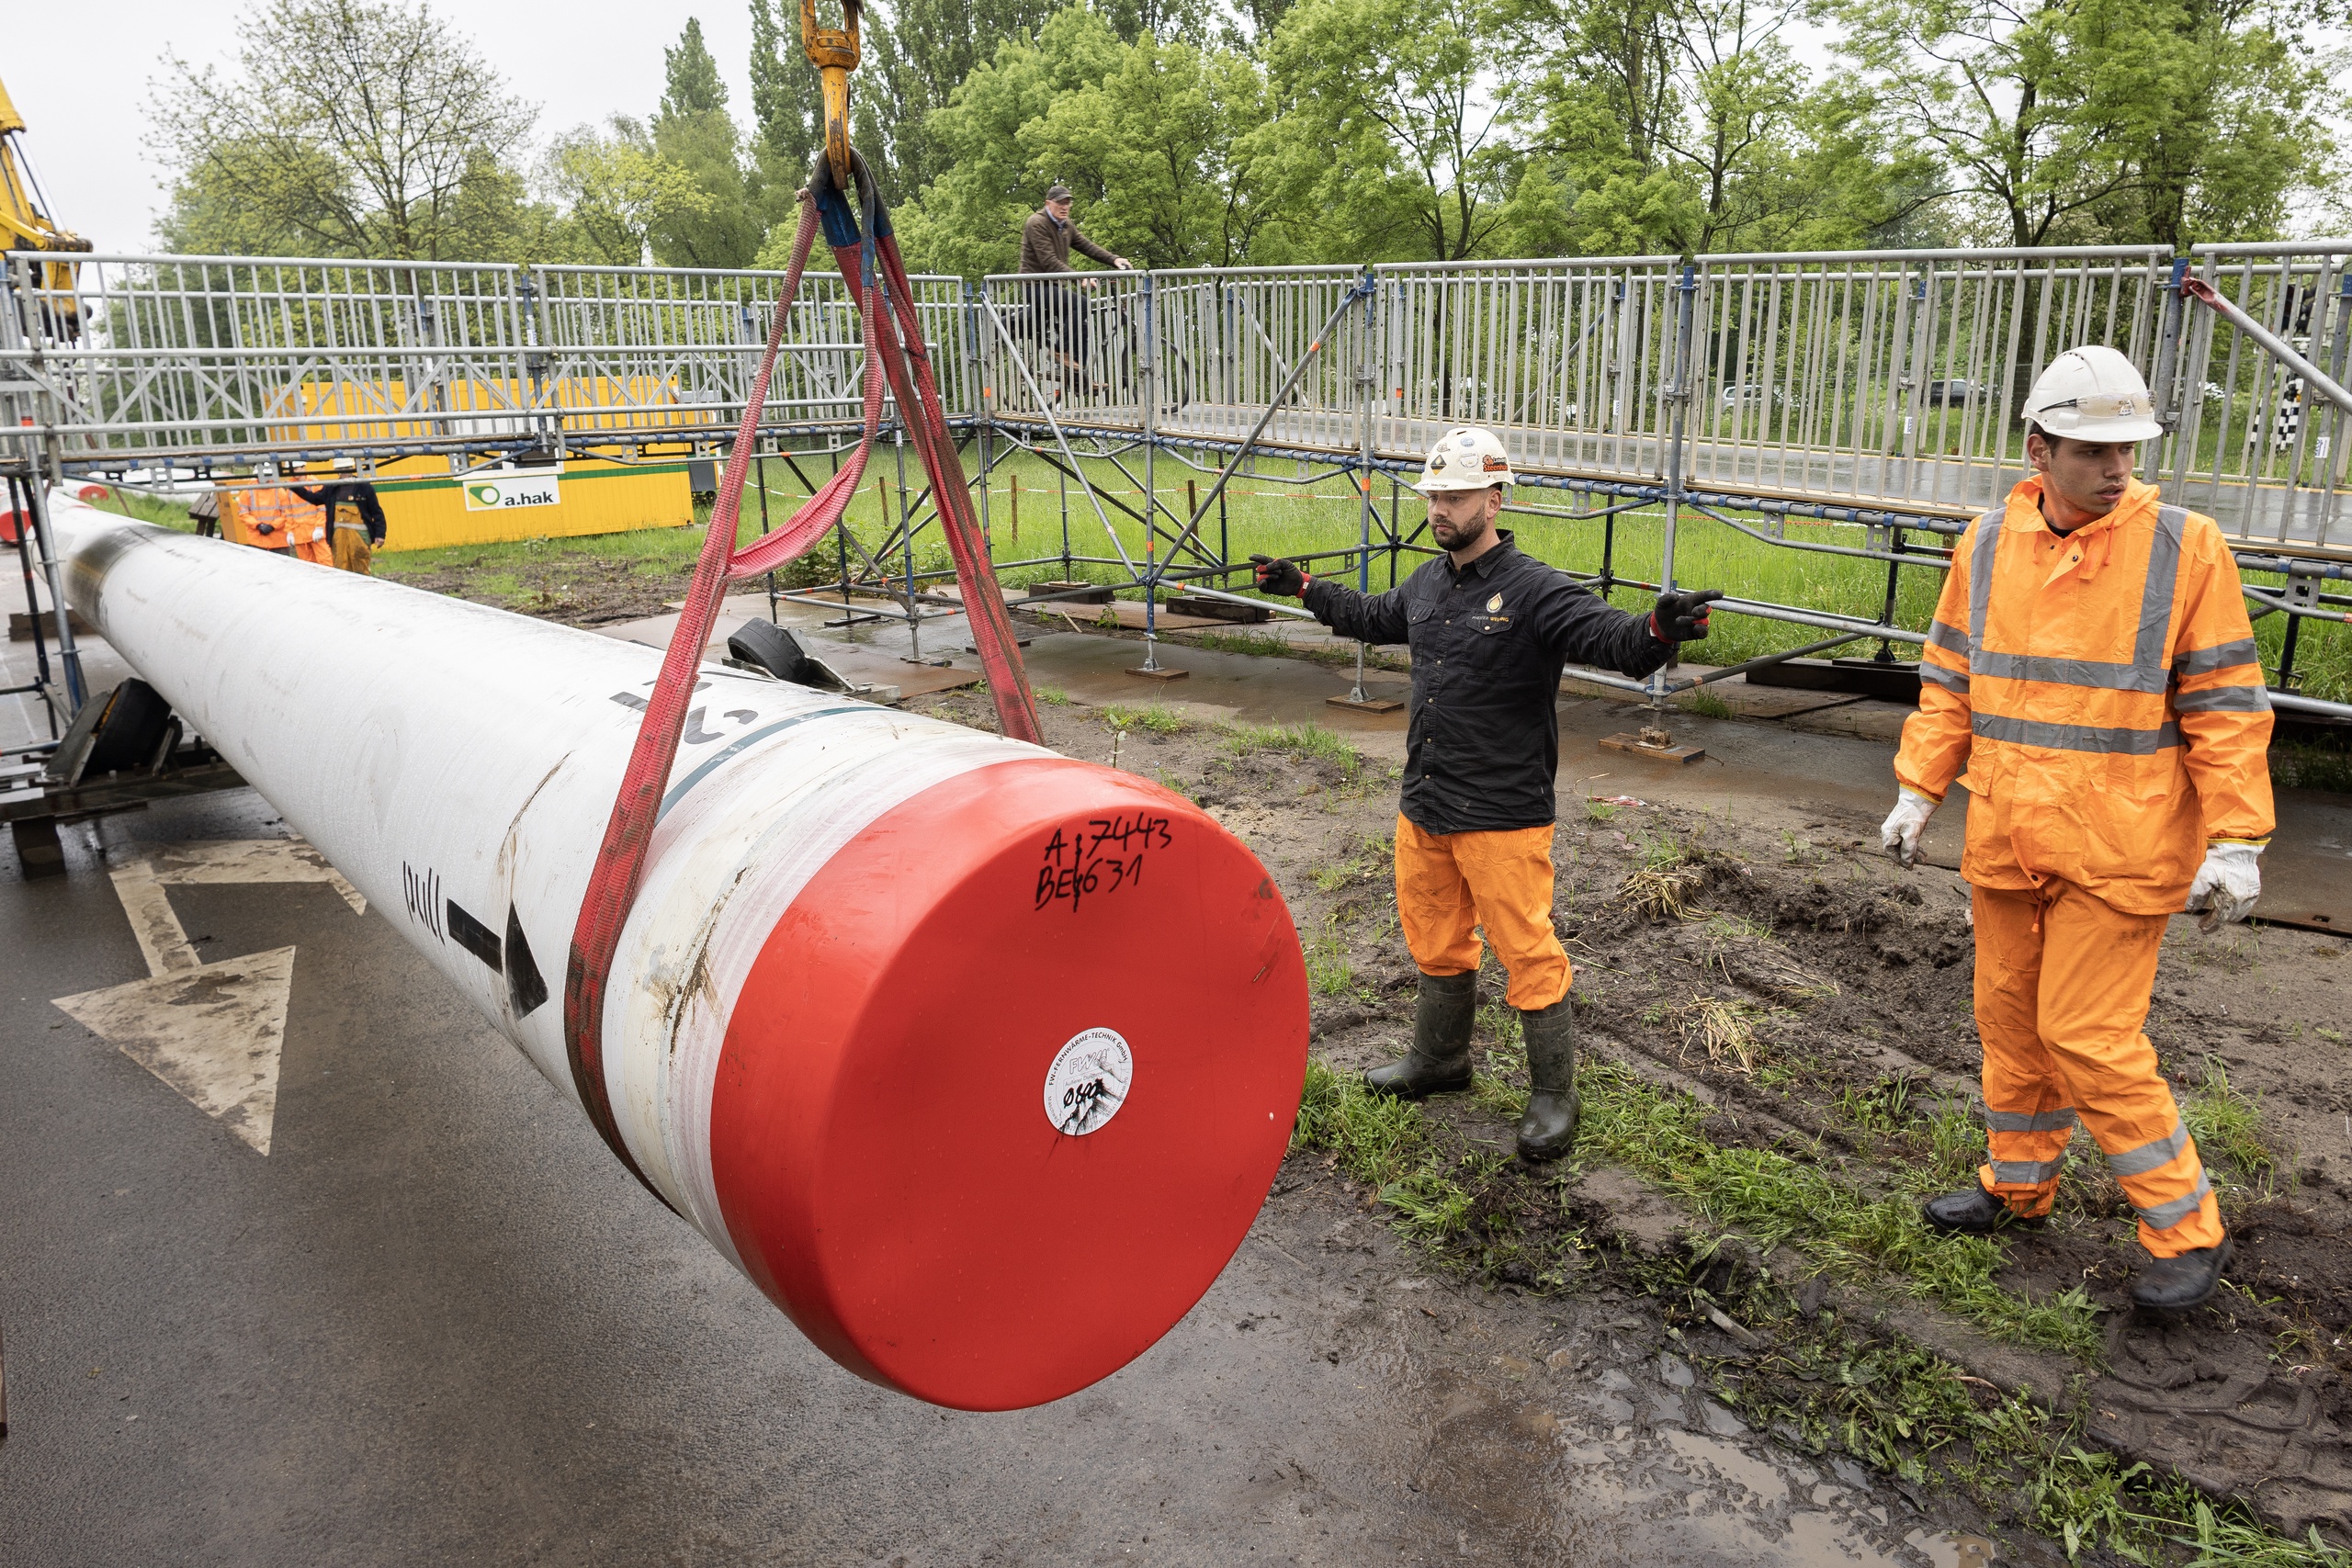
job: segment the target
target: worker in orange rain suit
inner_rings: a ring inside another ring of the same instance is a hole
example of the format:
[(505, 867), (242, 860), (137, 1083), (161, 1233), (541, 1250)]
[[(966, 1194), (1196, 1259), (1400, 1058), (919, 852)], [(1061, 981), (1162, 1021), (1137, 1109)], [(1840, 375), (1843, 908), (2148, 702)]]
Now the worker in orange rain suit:
[(1454, 427), (1438, 440), (1415, 487), (1425, 497), (1438, 554), (1387, 593), (1367, 596), (1333, 581), (1309, 578), (1295, 562), (1253, 556), (1261, 590), (1302, 597), (1309, 612), (1344, 636), (1411, 647), (1412, 705), (1394, 858), (1400, 927), (1420, 975), (1414, 1038), (1404, 1058), (1366, 1074), (1374, 1092), (1415, 1099), (1469, 1087), (1481, 928), (1508, 972), (1507, 1003), (1520, 1014), (1532, 1091), (1517, 1130), (1517, 1152), (1531, 1162), (1558, 1158), (1572, 1147), (1577, 1122), (1570, 964), (1553, 922), (1557, 707), (1563, 662), (1574, 659), (1639, 677), (1672, 661), (1678, 643), (1705, 637), (1713, 592), (1666, 591), (1647, 615), (1621, 611), (1555, 569), (1517, 549), (1512, 534), (1494, 527), (1514, 474), (1501, 440), (1484, 427)]
[(2122, 354), (2096, 345), (2062, 354), (2036, 383), (2024, 408), (2033, 474), (1961, 536), (1923, 653), (1920, 709), (1907, 720), (1895, 770), (1902, 792), (1882, 836), (1907, 866), (1928, 818), (1956, 778), (1971, 795), (1962, 874), (1971, 886), (1989, 1159), (1972, 1189), (1929, 1201), (1925, 1216), (1936, 1228), (1980, 1234), (2048, 1215), (2078, 1115), (2138, 1213), (2138, 1238), (2154, 1259), (2134, 1286), (2140, 1306), (2175, 1312), (2202, 1304), (2216, 1291), (2231, 1251), (2199, 1156), (2143, 1028), (2168, 917), (2185, 908), (2205, 910), (2205, 930), (2245, 918), (2259, 892), (2258, 854), (2274, 823), (2266, 755), (2272, 714), (2233, 560), (2212, 520), (2166, 504), (2132, 476), (2135, 443), (2160, 435), (2146, 385)]
[(223, 536), (230, 540), (323, 565), (334, 564), (326, 514), (283, 487), (223, 491)]

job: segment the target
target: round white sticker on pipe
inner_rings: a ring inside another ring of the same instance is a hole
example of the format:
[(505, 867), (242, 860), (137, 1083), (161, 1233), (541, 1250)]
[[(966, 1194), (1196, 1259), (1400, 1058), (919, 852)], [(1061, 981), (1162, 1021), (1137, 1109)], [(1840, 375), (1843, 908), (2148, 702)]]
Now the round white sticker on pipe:
[(1092, 1028), (1075, 1035), (1057, 1052), (1045, 1079), (1043, 1097), (1045, 1113), (1059, 1133), (1082, 1136), (1101, 1129), (1115, 1115), (1126, 1097), (1133, 1072), (1133, 1057), (1128, 1044), (1119, 1033), (1107, 1028)]

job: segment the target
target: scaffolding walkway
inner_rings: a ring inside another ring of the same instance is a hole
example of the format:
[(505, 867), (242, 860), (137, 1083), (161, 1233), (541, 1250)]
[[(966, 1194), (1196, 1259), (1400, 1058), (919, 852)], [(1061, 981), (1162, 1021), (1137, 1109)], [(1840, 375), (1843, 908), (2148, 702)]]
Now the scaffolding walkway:
[[(2302, 619), (2347, 620), (2352, 523), (2345, 499), (2352, 331), (2352, 239), (2163, 249), (2078, 248), (1594, 258), (1457, 265), (1190, 270), (911, 280), (943, 399), (987, 516), (989, 472), (1023, 452), (1059, 467), (1108, 536), (1104, 550), (999, 563), (1002, 569), (1088, 560), (1144, 589), (1148, 635), (1164, 592), (1247, 587), (1246, 547), (1208, 525), (1234, 476), (1261, 459), (1295, 459), (1302, 481), (1344, 474), (1361, 494), (1353, 546), (1331, 554), (1368, 582), (1372, 562), (1429, 549), (1398, 518), (1395, 487), (1444, 427), (1476, 422), (1500, 431), (1523, 478), (1515, 508), (1601, 523), (1600, 587), (1649, 586), (1613, 570), (1614, 519), (1635, 509), (1665, 515), (1660, 582), (1674, 581), (1677, 536), (1700, 527), (1884, 565), (1886, 608), (1874, 618), (1757, 599), (1722, 608), (1818, 628), (1825, 647), (1918, 643), (1894, 617), (1903, 572), (1942, 570), (1951, 538), (2024, 473), (2022, 398), (2052, 355), (2083, 342), (2114, 345), (2147, 374), (2168, 435), (2143, 448), (2143, 478), (2220, 523), (2246, 569), (2287, 580), (2249, 591), (2256, 615), (2289, 618), (2273, 688), (2281, 707), (2352, 719), (2352, 708), (2296, 694), (2295, 638)], [(30, 254), (10, 254), (0, 325), (1, 460), (37, 507), (36, 484), (85, 477), (170, 489), (298, 464), (366, 473), (397, 458), (445, 457), (453, 473), (584, 455), (625, 462), (720, 451), (739, 421), (782, 273), (135, 255), (78, 257), (67, 288)], [(761, 425), (763, 452), (791, 464), (853, 440), (858, 424), (859, 332), (842, 279), (813, 275), (803, 284)], [(838, 598), (887, 587), (907, 618), (951, 609), (914, 569), (913, 539), (936, 515), (901, 493), (902, 517), (881, 550), (842, 548)], [(1208, 482), (1180, 510), (1155, 481), (1163, 457)], [(1134, 473), (1136, 507), (1093, 482), (1106, 460)], [(1657, 702), (1690, 679), (1660, 675), (1634, 684)], [(1145, 539), (1140, 559), (1114, 522)]]

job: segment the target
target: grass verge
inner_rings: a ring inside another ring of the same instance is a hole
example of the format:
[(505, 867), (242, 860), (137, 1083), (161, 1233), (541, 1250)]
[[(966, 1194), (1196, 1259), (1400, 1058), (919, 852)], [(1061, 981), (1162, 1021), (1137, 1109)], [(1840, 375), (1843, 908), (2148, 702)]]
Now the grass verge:
[[(1696, 1237), (1684, 1254), (1634, 1266), (1637, 1282), (1660, 1299), (1672, 1334), (1735, 1312), (1749, 1343), (1719, 1357), (1682, 1345), (1713, 1379), (1712, 1393), (1781, 1439), (1817, 1452), (1842, 1452), (1911, 1484), (1955, 1487), (2060, 1542), (2070, 1558), (2255, 1568), (2352, 1568), (2352, 1558), (2312, 1534), (2300, 1540), (2270, 1529), (2239, 1503), (2216, 1503), (2184, 1482), (2087, 1446), (2086, 1373), (2049, 1407), (1999, 1391), (1906, 1337), (1801, 1308), (1785, 1284), (1746, 1260), (1800, 1233), (1828, 1272), (1927, 1294), (1989, 1329), (2085, 1355), (2098, 1343), (2080, 1301), (2025, 1302), (1990, 1282), (1998, 1249), (1986, 1239), (1929, 1236), (1908, 1200), (1872, 1200), (1820, 1171), (1767, 1151), (1720, 1148), (1702, 1135), (1706, 1108), (1604, 1063), (1579, 1074), (1589, 1147), (1682, 1194), (1718, 1234)], [(1559, 1175), (1528, 1178), (1501, 1151), (1467, 1147), (1415, 1103), (1369, 1094), (1356, 1078), (1311, 1057), (1293, 1147), (1328, 1151), (1329, 1163), (1375, 1188), (1400, 1232), (1446, 1259), (1539, 1289), (1565, 1285), (1586, 1242), (1566, 1224), (1533, 1232), (1498, 1192), (1559, 1187)], [(1863, 1092), (1854, 1120), (1917, 1129), (1909, 1088), (1894, 1082)], [(1969, 1161), (1964, 1113), (1929, 1118), (1935, 1164)], [(1510, 1114), (1517, 1099), (1498, 1077), (1482, 1073), (1473, 1093), (1480, 1104)], [(1497, 1038), (1487, 1060), (1505, 1073), (1517, 1065), (1510, 1042)]]

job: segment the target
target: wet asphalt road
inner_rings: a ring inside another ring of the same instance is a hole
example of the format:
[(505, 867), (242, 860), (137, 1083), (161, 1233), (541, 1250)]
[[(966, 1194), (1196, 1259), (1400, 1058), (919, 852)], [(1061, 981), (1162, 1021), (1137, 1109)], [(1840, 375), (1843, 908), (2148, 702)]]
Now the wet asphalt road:
[(66, 829), (71, 876), (28, 885), (0, 864), (0, 1310), (11, 1433), (0, 1449), (0, 1562), (17, 1565), (450, 1563), (959, 1563), (1927, 1562), (1954, 1560), (1892, 1494), (1762, 1444), (1692, 1390), (1636, 1303), (1522, 1303), (1425, 1279), (1383, 1225), (1315, 1168), (1293, 1162), (1252, 1237), (1193, 1314), (1127, 1371), (1052, 1407), (998, 1416), (940, 1412), (865, 1383), (828, 1363), (748, 1284), (632, 1183), (568, 1105), (370, 914), (359, 917), (323, 884), (173, 886), (170, 903), (204, 960), (296, 946), (272, 1150), (264, 1157), (51, 1001), (140, 977), (143, 962), (99, 857), (141, 843), (283, 836), (268, 806), (243, 791)]

